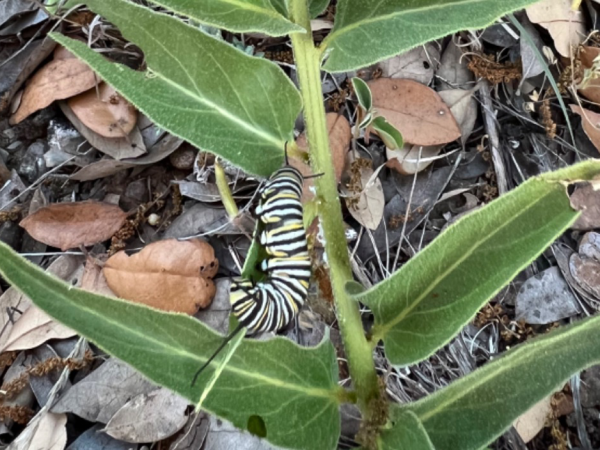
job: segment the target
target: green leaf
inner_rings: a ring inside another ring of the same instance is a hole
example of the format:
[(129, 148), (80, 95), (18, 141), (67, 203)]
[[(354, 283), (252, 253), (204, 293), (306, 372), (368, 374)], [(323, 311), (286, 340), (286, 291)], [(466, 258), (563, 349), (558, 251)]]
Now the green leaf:
[(456, 222), (388, 279), (354, 297), (371, 308), (375, 316), (375, 325), (372, 332), (374, 341), (383, 339), (387, 356), (393, 364), (404, 366), (423, 360), (449, 341), (476, 313), (483, 305), (517, 274), (530, 263), (574, 221), (580, 213), (571, 209), (564, 182), (576, 180), (589, 180), (600, 172), (600, 160), (590, 160), (571, 167), (530, 179), (514, 190)]
[(600, 361), (600, 317), (594, 317), (562, 328), (547, 335), (519, 346), (474, 372), (421, 401), (400, 408), (395, 412), (411, 411), (420, 419), (436, 450), (478, 450), (492, 441), (511, 425), (514, 420), (543, 398), (560, 389), (569, 376)]
[[(0, 243), (0, 274), (10, 283), (29, 297), (39, 307), (55, 319), (77, 331), (107, 352), (125, 361), (153, 381), (169, 388), (196, 404), (219, 362), (214, 361), (199, 377), (195, 387), (191, 386), (192, 377), (222, 341), (223, 337), (192, 317), (181, 314), (160, 312), (144, 306), (98, 295), (77, 289), (47, 274), (18, 255), (5, 244)], [(232, 422), (237, 427), (245, 429), (251, 416), (259, 416), (266, 424), (267, 438), (273, 444), (287, 448), (307, 450), (335, 448), (340, 431), (339, 400), (343, 392), (337, 384), (337, 365), (335, 351), (328, 338), (316, 348), (302, 348), (285, 338), (276, 338), (266, 341), (244, 339), (225, 367), (203, 404), (203, 408)]]
[[(212, 374), (204, 386), (197, 403), (195, 409), (198, 413), (200, 411), (203, 404), (208, 395), (212, 390), (223, 371), (231, 359), (231, 358), (243, 340), (245, 331), (243, 329), (234, 336), (229, 341), (221, 350), (221, 354), (214, 357), (217, 362), (217, 367), (212, 370)], [(231, 330), (236, 330), (239, 324), (238, 320), (234, 315), (230, 315), (229, 320), (229, 333), (234, 332)]]
[(428, 436), (426, 431), (418, 417), (411, 410), (401, 410), (397, 407), (392, 410), (392, 420), (393, 424), (391, 428), (383, 431), (379, 438), (379, 450), (385, 450), (409, 449), (412, 450), (436, 450)]
[(338, 0), (334, 28), (321, 46), (331, 53), (323, 68), (330, 72), (344, 72), (366, 66), (406, 51), (416, 46), (461, 30), (484, 28), (506, 13), (514, 11), (536, 2), (536, 0), (386, 0)]
[(353, 77), (352, 82), (359, 104), (367, 113), (371, 111), (372, 107), (372, 95), (369, 87), (366, 82), (361, 79), (357, 77)]
[(374, 119), (371, 124), (372, 128), (377, 131), (378, 134), (388, 149), (395, 150), (403, 147), (404, 144), (402, 134), (391, 124), (387, 122), (383, 116), (379, 116)]
[(315, 18), (322, 14), (328, 6), (330, 2), (330, 0), (309, 0), (309, 11), (310, 17), (314, 19)]
[(273, 36), (282, 36), (294, 32), (305, 32), (304, 28), (288, 20), (285, 13), (285, 2), (280, 0), (276, 3), (269, 0), (215, 0), (205, 1), (157, 0), (150, 1), (164, 7), (181, 15), (187, 16), (201, 23), (235, 32), (258, 32)]
[(148, 67), (146, 72), (134, 71), (122, 65), (111, 63), (82, 43), (54, 33), (50, 35), (83, 60), (106, 81), (162, 128), (202, 149), (216, 154), (249, 172), (265, 176), (282, 166), (284, 143), (293, 139), (293, 126), (301, 107), (300, 95), (290, 80), (277, 66), (269, 61), (252, 57), (174, 18), (122, 0), (88, 0), (87, 4), (94, 11), (116, 24), (126, 38), (138, 45), (144, 50)]

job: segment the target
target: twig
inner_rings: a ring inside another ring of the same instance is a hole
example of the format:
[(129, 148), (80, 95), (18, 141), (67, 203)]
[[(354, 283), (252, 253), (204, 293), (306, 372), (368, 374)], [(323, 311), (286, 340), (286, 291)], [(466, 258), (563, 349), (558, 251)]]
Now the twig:
[(480, 89), (479, 90), (482, 102), (484, 117), (484, 123), (486, 132), (489, 138), (490, 148), (497, 181), (499, 195), (502, 195), (508, 191), (508, 184), (506, 174), (506, 168), (500, 150), (500, 142), (496, 122), (496, 118), (493, 113), (492, 102), (490, 95), (491, 84), (486, 80), (482, 80)]
[(573, 403), (575, 412), (578, 435), (583, 450), (593, 450), (588, 435), (581, 405), (580, 392), (580, 375), (579, 373), (570, 378), (570, 384), (573, 395)]

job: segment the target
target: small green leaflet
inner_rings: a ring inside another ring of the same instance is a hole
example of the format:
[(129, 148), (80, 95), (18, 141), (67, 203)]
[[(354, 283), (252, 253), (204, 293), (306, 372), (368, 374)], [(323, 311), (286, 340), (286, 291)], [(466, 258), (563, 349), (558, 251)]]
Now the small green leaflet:
[[(44, 272), (14, 252), (10, 247), (0, 242), (0, 273), (9, 283), (29, 297), (35, 304), (55, 319), (72, 328), (110, 354), (125, 361), (153, 381), (174, 391), (196, 404), (219, 362), (215, 361), (201, 374), (195, 387), (191, 386), (192, 377), (224, 339), (200, 321), (186, 315), (159, 311), (137, 304), (102, 296), (75, 288)], [(266, 341), (243, 339), (216, 381), (203, 403), (203, 408), (230, 421), (239, 428), (245, 429), (251, 416), (257, 416), (266, 424), (267, 438), (274, 445), (297, 450), (333, 450), (336, 446), (340, 431), (339, 408), (341, 389), (337, 384), (338, 372), (335, 350), (327, 337), (317, 348), (302, 348), (285, 338), (276, 338)]]
[(96, 73), (162, 128), (202, 149), (216, 154), (251, 173), (266, 176), (282, 165), (284, 143), (292, 139), (294, 122), (300, 111), (301, 101), (298, 91), (288, 77), (274, 64), (266, 60), (252, 57), (174, 18), (123, 0), (87, 0), (88, 7), (117, 25), (126, 38), (144, 50), (148, 68), (146, 72), (134, 71), (122, 65), (112, 63), (80, 42), (55, 33), (50, 36), (89, 64)]
[(326, 48), (329, 56), (323, 68), (330, 72), (342, 72), (364, 67), (408, 50), (416, 46), (461, 30), (484, 28), (503, 15), (522, 8), (538, 0), (345, 0), (344, 0), (338, 0), (334, 27), (331, 34), (326, 38), (321, 47)]
[(371, 111), (372, 107), (372, 95), (369, 87), (365, 81), (355, 76), (352, 80), (353, 87), (358, 100), (359, 104), (367, 113)]
[(371, 124), (372, 128), (377, 132), (379, 136), (382, 140), (387, 148), (391, 150), (395, 150), (403, 147), (404, 144), (402, 134), (391, 124), (382, 116), (379, 116), (374, 119)]

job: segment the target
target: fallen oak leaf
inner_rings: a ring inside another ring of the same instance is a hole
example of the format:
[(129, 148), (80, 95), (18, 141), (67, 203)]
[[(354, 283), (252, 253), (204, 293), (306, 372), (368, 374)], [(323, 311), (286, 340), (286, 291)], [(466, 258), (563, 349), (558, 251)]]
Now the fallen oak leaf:
[(107, 157), (83, 167), (82, 169), (70, 176), (70, 179), (78, 181), (88, 181), (106, 177), (113, 175), (121, 171), (138, 166), (149, 165), (158, 162), (167, 157), (171, 154), (180, 146), (183, 141), (179, 138), (170, 134), (166, 134), (163, 138), (150, 147), (147, 154), (137, 158), (117, 160)]
[(87, 246), (102, 242), (110, 238), (119, 230), (126, 220), (127, 214), (117, 206), (106, 203), (91, 201), (86, 202), (58, 203), (41, 208), (21, 221), (19, 225), (25, 229), (33, 238), (50, 246), (59, 248), (64, 251), (68, 249), (78, 247), (82, 245)]
[(383, 217), (385, 201), (381, 180), (377, 177), (384, 166), (380, 166), (376, 171), (372, 169), (370, 161), (362, 158), (354, 159), (351, 153), (348, 156), (349, 178), (348, 182), (343, 184), (342, 191), (345, 195), (346, 205), (353, 218), (363, 226), (371, 230), (377, 229)]
[(100, 264), (104, 263), (107, 255), (101, 255), (94, 258), (88, 256), (86, 260), (83, 273), (81, 279), (81, 289), (96, 293), (110, 297), (117, 297), (108, 285)]
[(477, 116), (477, 103), (473, 97), (474, 92), (480, 88), (476, 86), (470, 90), (456, 89), (450, 89), (439, 92), (440, 97), (448, 106), (460, 129), (461, 136), (460, 136), (462, 144), (464, 145), (472, 132)]
[[(402, 149), (392, 150), (386, 147), (387, 166), (404, 175), (412, 175), (425, 169), (435, 161), (436, 157), (444, 146), (444, 144), (427, 146), (415, 145), (405, 145)], [(450, 89), (442, 91), (438, 93), (442, 100), (446, 103), (460, 128), (461, 134), (461, 140), (464, 146), (473, 129), (477, 115), (477, 104), (473, 97), (473, 93), (480, 87), (476, 86), (471, 90), (455, 89)]]
[(574, 230), (587, 231), (600, 227), (600, 183), (597, 179), (587, 183), (578, 183), (575, 188), (574, 192), (570, 196), (570, 203), (573, 210), (581, 212), (577, 220), (569, 227)]
[(129, 135), (125, 137), (121, 137), (107, 138), (98, 134), (83, 124), (70, 108), (67, 102), (60, 101), (59, 106), (66, 117), (85, 139), (96, 149), (118, 160), (129, 158), (136, 158), (146, 153), (146, 148), (141, 133), (137, 127), (134, 127)]
[(10, 445), (11, 450), (26, 450), (30, 449), (61, 450), (65, 448), (67, 441), (67, 433), (66, 428), (67, 418), (66, 414), (57, 414), (44, 410), (41, 416), (36, 416)]
[(382, 77), (396, 79), (410, 79), (426, 85), (432, 81), (436, 67), (440, 59), (440, 51), (438, 47), (435, 43), (429, 43), (414, 48), (406, 52), (379, 62), (378, 65), (382, 72)]
[(32, 349), (51, 339), (66, 339), (76, 335), (75, 331), (54, 320), (43, 311), (34, 305), (33, 305), (23, 313), (12, 328), (6, 341), (2, 347), (0, 347), (0, 352)]
[[(345, 158), (351, 142), (352, 136), (350, 125), (347, 119), (343, 116), (334, 112), (331, 112), (326, 114), (327, 127), (329, 138), (329, 144), (333, 162), (336, 181), (340, 182), (345, 164)], [(290, 164), (299, 170), (305, 176), (309, 176), (313, 175), (311, 168), (306, 162), (302, 161), (298, 158), (290, 158)], [(314, 198), (314, 183), (312, 179), (304, 181), (302, 201), (304, 203)], [(308, 145), (305, 132), (297, 138), (296, 143), (299, 149), (304, 152), (308, 152)]]
[(541, 400), (520, 416), (512, 423), (524, 443), (528, 443), (544, 428), (546, 423), (551, 416), (552, 412), (551, 399), (551, 395)]
[(98, 86), (71, 98), (67, 102), (73, 112), (85, 126), (100, 135), (107, 138), (122, 138), (128, 136), (136, 124), (137, 120), (137, 109), (132, 105), (119, 95), (113, 87), (105, 83), (100, 83)]
[(386, 156), (388, 160), (385, 165), (403, 175), (411, 175), (423, 170), (433, 163), (436, 157), (445, 145), (424, 146), (407, 144), (403, 148), (396, 150), (391, 150), (386, 147)]
[(580, 44), (586, 36), (586, 31), (582, 12), (571, 8), (572, 0), (544, 0), (526, 8), (526, 12), (530, 21), (547, 29), (553, 40), (557, 51), (563, 56), (567, 58), (571, 56), (571, 48)]
[(584, 70), (583, 78), (579, 84), (578, 82), (578, 92), (589, 100), (600, 104), (600, 78), (598, 78), (597, 67), (594, 63), (594, 61), (600, 54), (600, 48), (587, 46), (582, 46), (579, 55), (581, 65)]
[(168, 239), (150, 244), (136, 254), (129, 256), (122, 250), (108, 259), (103, 270), (109, 287), (121, 298), (163, 310), (194, 314), (201, 308), (208, 307), (215, 294), (215, 286), (212, 280), (218, 269), (218, 261), (215, 256), (213, 248), (207, 243), (198, 239), (185, 241), (174, 239)]
[(185, 413), (188, 406), (188, 400), (165, 388), (160, 388), (148, 393), (141, 393), (134, 397), (119, 409), (110, 419), (103, 431), (110, 436), (121, 441), (132, 443), (154, 442), (161, 441), (173, 435), (183, 428), (187, 422), (188, 417)]
[(575, 113), (581, 116), (582, 120), (582, 125), (585, 133), (588, 137), (597, 150), (600, 151), (600, 114), (583, 108), (577, 105), (570, 105), (571, 110)]
[(368, 83), (373, 97), (373, 106), (377, 116), (382, 116), (400, 132), (405, 142), (413, 144), (426, 146), (444, 144), (455, 140), (461, 135), (459, 127), (450, 109), (444, 102), (437, 92), (430, 88), (412, 80), (400, 79), (379, 78)]
[(66, 99), (86, 91), (95, 86), (97, 82), (96, 76), (86, 63), (76, 58), (52, 60), (40, 69), (29, 81), (23, 93), (19, 107), (9, 121), (10, 125), (16, 125), (33, 113), (48, 106), (56, 100)]

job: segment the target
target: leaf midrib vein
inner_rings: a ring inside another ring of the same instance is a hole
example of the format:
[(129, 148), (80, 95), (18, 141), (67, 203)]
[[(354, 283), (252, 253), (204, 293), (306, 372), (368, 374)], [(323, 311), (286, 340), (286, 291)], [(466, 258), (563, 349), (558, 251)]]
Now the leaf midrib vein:
[[(419, 417), (424, 422), (443, 409), (462, 398), (468, 396), (473, 391), (489, 382), (492, 378), (497, 377), (504, 372), (512, 370), (522, 364), (526, 364), (531, 356), (531, 347), (542, 347), (550, 349), (555, 348), (554, 342), (566, 339), (574, 334), (584, 333), (589, 328), (593, 328), (591, 325), (593, 319), (582, 328), (575, 327), (554, 337), (546, 337), (542, 343), (534, 343), (524, 347), (515, 350), (516, 356), (513, 353), (513, 358), (510, 365), (498, 365), (498, 369), (494, 371), (490, 370), (483, 377), (479, 377), (475, 380), (469, 380), (470, 384), (466, 389), (460, 389), (457, 384), (454, 388), (460, 394), (450, 397)], [(434, 395), (423, 400), (423, 404), (429, 403), (435, 400), (438, 395)], [(464, 382), (458, 383), (462, 386)], [(442, 391), (438, 391), (441, 396)], [(523, 361), (524, 357), (528, 360)], [(421, 406), (416, 403), (415, 406)], [(597, 358), (592, 359), (597, 361)]]
[[(22, 271), (29, 280), (31, 284), (37, 286), (37, 290), (46, 290), (51, 298), (53, 296), (63, 298), (75, 308), (81, 309), (115, 327), (125, 331), (126, 334), (133, 334), (136, 338), (157, 344), (157, 346), (185, 357), (196, 361), (200, 364), (204, 363), (207, 358), (203, 358), (182, 349), (181, 347), (175, 348), (165, 346), (164, 342), (157, 340), (152, 336), (147, 335), (140, 332), (135, 329), (130, 329), (125, 327), (121, 324), (96, 313), (94, 310), (73, 301), (62, 291), (63, 287), (54, 283), (62, 283), (58, 280), (52, 280), (51, 285), (44, 285), (43, 279), (30, 276), (26, 270)], [(306, 387), (287, 383), (280, 380), (252, 372), (250, 372), (227, 365), (224, 370), (246, 378), (261, 381), (266, 384), (286, 388), (293, 391), (302, 392), (314, 397), (321, 397), (329, 399), (333, 401), (335, 397), (335, 393), (326, 389)], [(90, 295), (90, 293), (78, 290), (85, 295)], [(217, 363), (211, 363), (212, 366)]]
[[(291, 23), (287, 18), (280, 14), (274, 9), (270, 9), (258, 6), (254, 4), (250, 4), (246, 1), (234, 0), (219, 0), (223, 3), (232, 5), (248, 11), (250, 11), (267, 16), (273, 19), (285, 21)], [(160, 0), (152, 0), (156, 3), (161, 4), (169, 9), (174, 10), (172, 5), (165, 5), (165, 2)], [(213, 14), (214, 17), (217, 14)]]
[(462, 256), (460, 257), (430, 283), (426, 289), (405, 309), (392, 320), (381, 327), (381, 331), (377, 333), (384, 337), (389, 331), (389, 330), (404, 320), (404, 318), (408, 315), (444, 280), (460, 265), (486, 242), (510, 225), (538, 203), (542, 201), (547, 197), (555, 193), (554, 191), (551, 191), (532, 202), (523, 209), (520, 214), (505, 222), (491, 233), (487, 235), (482, 239), (477, 240), (468, 251), (462, 253)]
[[(194, 78), (188, 71), (185, 65), (166, 47), (153, 36), (150, 31), (136, 24), (134, 24), (140, 31), (146, 35), (148, 39), (152, 41), (158, 46), (176, 62), (196, 89), (197, 93), (192, 92), (183, 86), (176, 83), (151, 66), (150, 68), (151, 72), (161, 79), (166, 83), (202, 104), (216, 111), (224, 117), (246, 129), (260, 137), (279, 146), (284, 147), (280, 139), (263, 129), (257, 126), (252, 123), (251, 115), (249, 114), (250, 122), (245, 121), (243, 118), (233, 114), (215, 103), (202, 96)], [(239, 100), (239, 94), (233, 85), (232, 89)], [(240, 105), (244, 110), (246, 107), (240, 100)], [(219, 66), (224, 76), (228, 78), (223, 69)]]
[(451, 4), (438, 4), (421, 7), (409, 8), (387, 14), (374, 17), (375, 11), (374, 11), (365, 19), (353, 23), (349, 25), (345, 26), (329, 35), (326, 40), (330, 42), (334, 42), (336, 38), (357, 28), (361, 28), (366, 24), (392, 19), (397, 16), (407, 15), (415, 13), (430, 11), (437, 9), (441, 9), (449, 7), (454, 7), (458, 5), (481, 3), (488, 0), (464, 0), (462, 1), (458, 1)]

